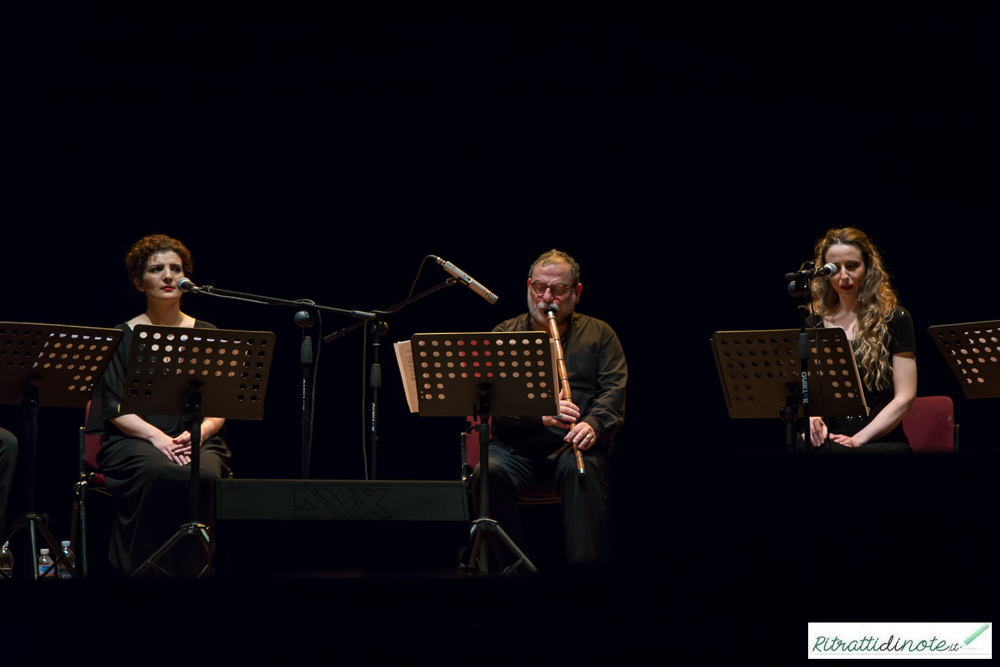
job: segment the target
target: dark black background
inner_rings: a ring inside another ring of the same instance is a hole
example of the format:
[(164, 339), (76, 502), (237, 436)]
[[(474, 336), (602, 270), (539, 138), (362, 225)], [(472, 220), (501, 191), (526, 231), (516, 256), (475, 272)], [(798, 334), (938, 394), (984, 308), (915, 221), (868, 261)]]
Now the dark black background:
[[(916, 612), (899, 579), (934, 575), (933, 591), (954, 590), (925, 555), (947, 553), (946, 570), (984, 568), (991, 480), (996, 450), (992, 400), (967, 401), (924, 332), (929, 325), (998, 318), (992, 279), (996, 229), (996, 106), (991, 102), (999, 58), (994, 25), (968, 13), (824, 16), (757, 13), (519, 20), (279, 15), (246, 9), (237, 16), (117, 13), (13, 17), (1, 30), (12, 56), (3, 72), (3, 319), (110, 327), (139, 313), (144, 304), (130, 296), (122, 261), (131, 242), (156, 231), (181, 238), (194, 253), (196, 283), (356, 309), (384, 308), (405, 298), (423, 255), (434, 253), (456, 263), (501, 297), (495, 307), (460, 287), (438, 292), (390, 319), (389, 343), (426, 331), (483, 331), (524, 310), (524, 274), (535, 255), (556, 246), (579, 260), (585, 287), (578, 310), (605, 319), (617, 330), (630, 362), (628, 419), (616, 458), (616, 565), (663, 581), (663, 598), (700, 613), (796, 591), (780, 608), (796, 623), (853, 607), (853, 599), (808, 592), (855, 577), (894, 593), (864, 596), (870, 617)], [(918, 332), (919, 394), (953, 396), (965, 454), (958, 461), (816, 468), (783, 459), (783, 425), (776, 420), (729, 421), (708, 343), (713, 330), (797, 327), (797, 313), (781, 276), (811, 257), (812, 244), (829, 226), (858, 225), (875, 239)], [(237, 477), (296, 477), (299, 468), (298, 339), (291, 311), (187, 295), (184, 311), (223, 327), (275, 331), (278, 339), (264, 422), (229, 424)], [(313, 466), (315, 478), (362, 477), (362, 336), (357, 332), (322, 348)], [(444, 479), (458, 476), (456, 423), (409, 415), (390, 347), (385, 345), (379, 476), (392, 479)], [(40, 502), (60, 537), (68, 532), (78, 412), (48, 408), (40, 428)], [(816, 537), (808, 522), (887, 522), (901, 517), (906, 528), (959, 521), (967, 529), (944, 548), (940, 539)], [(980, 595), (922, 597), (948, 603), (948, 618), (982, 610)], [(427, 265), (417, 290), (445, 280), (439, 266)], [(348, 319), (324, 316), (326, 332), (350, 323)], [(16, 409), (4, 407), (3, 422), (16, 425)], [(997, 591), (992, 566), (986, 591)]]

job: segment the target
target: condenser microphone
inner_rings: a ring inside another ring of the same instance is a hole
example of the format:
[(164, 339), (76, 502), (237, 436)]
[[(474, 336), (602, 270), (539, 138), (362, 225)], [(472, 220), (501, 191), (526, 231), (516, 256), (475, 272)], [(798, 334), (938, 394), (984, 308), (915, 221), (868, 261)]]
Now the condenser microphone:
[(435, 261), (441, 265), (449, 274), (461, 282), (470, 289), (485, 299), (491, 304), (495, 304), (498, 300), (498, 296), (491, 292), (481, 284), (464, 272), (450, 262), (446, 261), (439, 257), (434, 256)]
[(805, 278), (830, 276), (838, 272), (838, 267), (833, 263), (828, 263), (817, 269), (811, 268), (797, 272), (794, 272), (785, 274), (785, 280), (791, 281), (796, 279), (800, 274)]
[(182, 292), (189, 293), (204, 293), (203, 289), (195, 284), (190, 279), (183, 277), (177, 281), (177, 286)]

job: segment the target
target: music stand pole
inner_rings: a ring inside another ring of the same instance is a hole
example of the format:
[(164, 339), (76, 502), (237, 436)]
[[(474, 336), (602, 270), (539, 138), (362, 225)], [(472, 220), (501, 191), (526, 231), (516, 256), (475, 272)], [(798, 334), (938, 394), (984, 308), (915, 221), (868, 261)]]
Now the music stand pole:
[(37, 531), (45, 538), (53, 555), (54, 567), (61, 565), (74, 578), (80, 574), (63, 556), (61, 546), (48, 529), (48, 516), (35, 513), (37, 464), (38, 413), (40, 406), (84, 408), (96, 382), (103, 372), (123, 334), (120, 330), (61, 325), (14, 322), (0, 322), (0, 354), (5, 362), (4, 372), (0, 379), (0, 404), (20, 404), (22, 416), (22, 455), (26, 461), (25, 496), (27, 504), (26, 511), (14, 520), (0, 536), (0, 544), (9, 541), (22, 527), (28, 530), (28, 543), (21, 553), (20, 577), (38, 580), (40, 574), (36, 565), (37, 553)]
[(511, 550), (517, 559), (514, 563), (506, 568), (514, 570), (523, 563), (532, 574), (539, 572), (527, 555), (522, 552), (502, 528), (497, 521), (490, 518), (488, 513), (489, 497), (488, 493), (489, 479), (490, 403), (491, 385), (485, 384), (481, 386), (481, 399), (475, 415), (480, 418), (480, 424), (474, 427), (480, 439), (480, 517), (472, 522), (470, 538), (474, 540), (471, 552), (473, 559), (478, 559), (478, 570), (484, 577), (489, 575), (488, 555), (491, 542), (498, 540)]
[[(188, 421), (191, 440), (189, 506), (189, 522), (183, 525), (155, 552), (145, 560), (131, 576), (139, 576), (151, 567), (155, 567), (163, 574), (170, 574), (157, 565), (158, 560), (178, 542), (186, 536), (192, 536), (199, 540), (210, 558), (212, 551), (212, 544), (208, 534), (208, 526), (199, 521), (200, 507), (200, 458), (202, 413), (200, 388), (202, 383), (197, 380), (189, 383), (189, 398), (185, 406), (185, 416)], [(209, 566), (210, 560), (196, 576), (201, 577)]]
[(183, 525), (130, 575), (139, 576), (152, 567), (165, 574), (170, 575), (157, 561), (185, 537), (195, 537), (204, 548), (210, 558), (196, 576), (201, 577), (209, 568), (214, 545), (208, 534), (208, 525), (200, 520), (200, 455), (203, 415), (207, 412), (215, 418), (262, 420), (266, 387), (275, 337), (272, 332), (202, 329), (147, 325), (137, 325), (134, 329), (121, 408), (121, 414), (183, 415), (188, 422), (191, 439), (189, 506), (189, 521)]
[(472, 524), (469, 538), (473, 540), (469, 569), (473, 560), (478, 561), (478, 571), (488, 575), (488, 547), (492, 544), (510, 549), (518, 559), (510, 568), (524, 564), (532, 574), (538, 569), (488, 513), (489, 442), (491, 437), (489, 422), (491, 414), (525, 417), (539, 417), (558, 414), (559, 375), (554, 362), (553, 346), (547, 332), (526, 331), (522, 332), (497, 332), (414, 334), (410, 342), (415, 388), (420, 416), (468, 416), (470, 411), (482, 421), (476, 428), (480, 438), (480, 516)]

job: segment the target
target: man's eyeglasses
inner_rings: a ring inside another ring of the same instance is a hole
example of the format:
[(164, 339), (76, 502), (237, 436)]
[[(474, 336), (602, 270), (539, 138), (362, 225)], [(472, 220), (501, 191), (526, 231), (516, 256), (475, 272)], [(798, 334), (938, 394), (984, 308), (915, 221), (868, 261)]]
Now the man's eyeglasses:
[(530, 283), (530, 285), (534, 293), (538, 295), (543, 295), (547, 289), (551, 290), (552, 295), (556, 297), (562, 296), (572, 289), (572, 286), (559, 283), (550, 285), (540, 281), (535, 281)]

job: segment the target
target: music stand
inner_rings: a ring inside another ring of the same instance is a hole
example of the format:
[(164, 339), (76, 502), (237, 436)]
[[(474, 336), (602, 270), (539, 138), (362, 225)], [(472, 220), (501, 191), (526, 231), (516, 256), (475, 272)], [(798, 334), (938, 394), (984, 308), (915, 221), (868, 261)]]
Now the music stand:
[(491, 414), (518, 416), (541, 416), (558, 414), (559, 379), (553, 363), (552, 345), (546, 332), (511, 332), (415, 334), (410, 341), (418, 393), (419, 415), (424, 416), (476, 416), (481, 422), (476, 428), (480, 441), (480, 517), (472, 522), (470, 537), (473, 543), (469, 569), (477, 559), (480, 573), (488, 576), (488, 547), (497, 540), (511, 550), (518, 559), (511, 567), (515, 568), (523, 563), (531, 573), (537, 573), (537, 568), (509, 537), (499, 524), (488, 516), (489, 426)]
[(808, 450), (813, 449), (794, 438), (794, 419), (802, 416), (802, 403), (808, 400), (811, 415), (829, 417), (867, 415), (868, 410), (860, 377), (851, 345), (842, 327), (807, 329), (809, 348), (808, 396), (802, 396), (802, 374), (798, 346), (800, 331), (796, 329), (757, 331), (718, 331), (713, 334), (711, 344), (729, 415), (733, 419), (781, 417), (787, 421), (786, 446)]
[(212, 548), (207, 525), (199, 521), (199, 493), (201, 426), (204, 414), (227, 419), (263, 420), (265, 394), (275, 340), (275, 333), (254, 331), (182, 328), (165, 326), (137, 325), (134, 329), (120, 410), (122, 414), (183, 415), (187, 421), (191, 435), (191, 477), (189, 522), (183, 525), (131, 575), (137, 576), (154, 566), (164, 574), (171, 574), (156, 564), (158, 560), (178, 542), (188, 536), (198, 539), (210, 558), (197, 576), (204, 574), (210, 563)]
[[(0, 404), (20, 405), (22, 412), (23, 457), (26, 462), (26, 512), (18, 517), (0, 537), (0, 544), (6, 542), (21, 528), (28, 528), (32, 564), (37, 556), (36, 528), (52, 548), (54, 566), (61, 564), (73, 578), (80, 575), (63, 557), (61, 547), (47, 528), (48, 516), (35, 513), (37, 461), (37, 415), (40, 406), (84, 408), (123, 335), (122, 331), (115, 329), (17, 322), (0, 322)], [(29, 567), (35, 580), (39, 577), (38, 567)]]
[(1000, 321), (983, 321), (955, 324), (931, 326), (928, 331), (949, 367), (960, 384), (966, 399), (1000, 397)]

